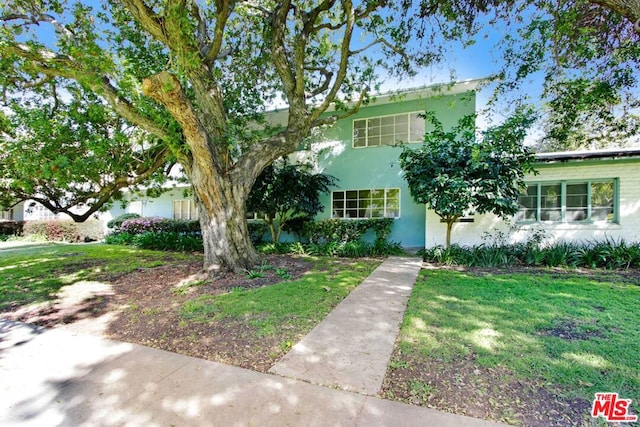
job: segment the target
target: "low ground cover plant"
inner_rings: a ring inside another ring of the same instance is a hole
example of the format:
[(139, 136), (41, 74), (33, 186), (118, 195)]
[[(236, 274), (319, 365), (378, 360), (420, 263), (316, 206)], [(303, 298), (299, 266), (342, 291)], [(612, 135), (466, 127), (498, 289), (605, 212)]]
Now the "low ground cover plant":
[(487, 268), (512, 266), (577, 267), (627, 270), (636, 268), (640, 268), (640, 242), (627, 242), (622, 239), (607, 238), (603, 240), (597, 240), (579, 243), (562, 241), (546, 246), (528, 243), (514, 244), (482, 244), (478, 246), (466, 246), (452, 245), (448, 248), (441, 246), (423, 249), (419, 253), (425, 261), (446, 265), (456, 265)]

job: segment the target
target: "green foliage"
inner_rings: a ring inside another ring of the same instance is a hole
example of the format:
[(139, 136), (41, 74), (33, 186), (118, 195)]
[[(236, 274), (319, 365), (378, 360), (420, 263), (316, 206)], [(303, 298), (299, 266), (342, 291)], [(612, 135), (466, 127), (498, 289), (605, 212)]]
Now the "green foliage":
[[(308, 243), (295, 242), (291, 243), (270, 243), (259, 245), (257, 249), (263, 253), (269, 254), (276, 253), (307, 254), (317, 256), (346, 257), (353, 258), (369, 256), (382, 256), (403, 254), (404, 250), (398, 242), (388, 242), (387, 238), (391, 230), (393, 218), (376, 218), (374, 219), (365, 219), (354, 221), (346, 221), (338, 219), (323, 220), (310, 222), (305, 225), (304, 232), (308, 239)], [(363, 237), (368, 231), (372, 231), (375, 237), (373, 244), (366, 242)]]
[(115, 231), (119, 231), (119, 229), (123, 222), (129, 219), (140, 218), (140, 215), (135, 213), (124, 213), (111, 220), (107, 223), (107, 227), (114, 230)]
[(319, 243), (333, 241), (344, 243), (356, 241), (361, 239), (367, 231), (371, 230), (374, 232), (376, 240), (386, 240), (390, 232), (393, 222), (393, 218), (371, 218), (351, 221), (337, 219), (330, 219), (315, 221), (305, 225), (304, 232), (310, 243)]
[(526, 7), (531, 3), (526, 1), (502, 8), (494, 22), (506, 26), (508, 36), (499, 41), (502, 58), (501, 80), (494, 96), (503, 106), (505, 101), (517, 106), (530, 101), (522, 93), (530, 93), (532, 76), (544, 76), (537, 101), (543, 112), (537, 149), (545, 151), (562, 151), (574, 149), (624, 145), (637, 136), (640, 125), (637, 70), (640, 63), (640, 33), (634, 30), (633, 26), (640, 16), (636, 6), (634, 18), (620, 16), (620, 10), (632, 11), (634, 8), (612, 8), (613, 2), (564, 2), (561, 7), (550, 1), (536, 3), (535, 7)]
[(203, 252), (203, 242), (201, 238), (196, 236), (175, 232), (145, 232), (140, 234), (136, 234), (133, 238), (131, 244), (142, 249), (167, 251), (190, 252)]
[(425, 144), (416, 150), (405, 146), (400, 156), (400, 163), (412, 197), (416, 203), (425, 204), (444, 220), (447, 225), (447, 247), (450, 242), (450, 234), (453, 223), (466, 214), (472, 212), (481, 214), (490, 212), (502, 217), (514, 215), (518, 209), (517, 201), (526, 173), (532, 171), (534, 155), (523, 143), (526, 131), (534, 119), (530, 111), (521, 111), (508, 119), (501, 125), (486, 129), (480, 142), (475, 139), (475, 116), (464, 116), (452, 130), (446, 131), (433, 112), (426, 112), (425, 119), (432, 124), (434, 129), (425, 133)]
[(126, 232), (117, 232), (109, 234), (105, 238), (105, 243), (112, 245), (131, 245), (134, 243), (134, 239), (136, 235)]
[(282, 232), (294, 219), (298, 220), (295, 228), (289, 228), (293, 231), (301, 230), (304, 223), (311, 220), (323, 207), (319, 199), (321, 194), (329, 192), (329, 187), (337, 182), (334, 177), (322, 174), (315, 174), (311, 172), (311, 166), (303, 164), (292, 165), (283, 161), (266, 167), (257, 179), (247, 200), (247, 210), (251, 212), (258, 212), (262, 221), (268, 225), (271, 232), (272, 242), (279, 242)]
[[(0, 150), (3, 154), (0, 164), (0, 205), (33, 199), (52, 209), (67, 213), (75, 220), (83, 221), (99, 210), (107, 208), (113, 200), (121, 198), (121, 189), (144, 181), (147, 185), (164, 180), (163, 174), (157, 172), (164, 164), (165, 153), (140, 132), (131, 132), (127, 124), (93, 93), (88, 92), (79, 85), (70, 83), (65, 89), (69, 100), (52, 97), (50, 92), (42, 93), (35, 91), (8, 102), (10, 127), (5, 134), (0, 133)], [(105, 181), (106, 177), (114, 181), (110, 183)], [(142, 148), (151, 145), (153, 149)]]
[(191, 234), (196, 236), (200, 234), (200, 226), (199, 221), (193, 220), (178, 220), (159, 217), (135, 217), (122, 222), (119, 229), (120, 232), (126, 232), (132, 234), (140, 234), (149, 232), (162, 233), (174, 233)]
[(440, 246), (420, 250), (419, 254), (427, 261), (445, 265), (459, 265), (479, 267), (506, 267), (520, 265), (540, 267), (602, 268), (615, 270), (620, 269), (624, 270), (640, 268), (640, 242), (629, 243), (621, 239), (615, 240), (608, 238), (604, 240), (580, 243), (560, 241), (550, 245), (540, 246), (536, 243), (528, 242), (510, 245), (504, 244), (484, 244), (473, 247), (462, 247), (454, 244), (447, 248)]
[(23, 231), (24, 221), (0, 221), (0, 236), (6, 236), (21, 235)]
[(82, 223), (78, 223), (68, 220), (39, 220), (35, 221), (26, 221), (23, 230), (23, 235), (26, 237), (32, 235), (44, 236), (47, 240), (52, 241), (79, 242), (100, 240), (103, 236), (103, 229), (101, 221), (89, 221)]
[(251, 221), (247, 223), (250, 238), (254, 245), (256, 245), (262, 242), (265, 234), (266, 234), (268, 229), (268, 225), (261, 221), (259, 222)]

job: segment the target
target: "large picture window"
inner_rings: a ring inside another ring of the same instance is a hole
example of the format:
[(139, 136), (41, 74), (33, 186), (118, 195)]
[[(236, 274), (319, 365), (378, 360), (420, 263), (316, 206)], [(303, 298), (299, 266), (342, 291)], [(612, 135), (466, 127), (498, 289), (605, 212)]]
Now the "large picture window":
[(408, 113), (360, 119), (353, 120), (353, 148), (360, 148), (395, 144), (399, 142), (420, 142), (424, 140), (425, 127), (425, 123), (424, 119), (420, 117), (418, 112)]
[(400, 189), (365, 189), (363, 190), (357, 190), (335, 191), (332, 194), (332, 218), (356, 219), (361, 218), (400, 218)]
[(173, 219), (188, 220), (198, 220), (198, 212), (194, 200), (173, 200)]
[(599, 221), (604, 222), (617, 222), (616, 202), (617, 186), (617, 178), (607, 180), (566, 181), (550, 183), (530, 183), (521, 193), (519, 199), (520, 206), (516, 219), (521, 222), (566, 222), (570, 223)]

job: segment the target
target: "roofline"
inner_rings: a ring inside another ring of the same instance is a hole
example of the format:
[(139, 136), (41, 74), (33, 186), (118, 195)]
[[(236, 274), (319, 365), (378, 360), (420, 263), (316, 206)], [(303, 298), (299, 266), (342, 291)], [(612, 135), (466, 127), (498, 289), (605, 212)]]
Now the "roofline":
[[(454, 95), (474, 91), (483, 84), (489, 83), (497, 78), (489, 76), (480, 78), (468, 79), (428, 85), (404, 89), (393, 90), (382, 93), (374, 94), (370, 96), (376, 100), (360, 108), (374, 105), (382, 105), (404, 99), (412, 100), (417, 99), (427, 98), (439, 95)], [(288, 106), (271, 110), (267, 110), (265, 114), (282, 113), (288, 111)], [(332, 104), (326, 111), (329, 112), (336, 111)], [(353, 101), (350, 105), (354, 105)]]
[(599, 159), (640, 158), (640, 147), (633, 147), (629, 148), (605, 149), (594, 150), (573, 151), (542, 153), (536, 154), (536, 161), (539, 163), (550, 163)]

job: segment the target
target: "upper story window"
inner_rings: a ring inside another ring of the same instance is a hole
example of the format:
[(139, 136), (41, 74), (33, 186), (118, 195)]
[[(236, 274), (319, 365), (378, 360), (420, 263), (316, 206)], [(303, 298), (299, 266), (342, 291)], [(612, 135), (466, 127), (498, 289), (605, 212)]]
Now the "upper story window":
[(396, 188), (391, 189), (370, 189), (358, 190), (336, 191), (332, 192), (332, 218), (356, 219), (363, 218), (400, 218), (400, 190)]
[(173, 219), (188, 220), (198, 220), (198, 211), (195, 204), (194, 200), (173, 200)]
[(407, 113), (361, 119), (357, 119), (353, 121), (353, 148), (360, 148), (387, 145), (391, 145), (401, 142), (405, 143), (420, 142), (424, 141), (425, 126), (425, 122), (423, 118), (419, 117), (419, 112)]
[(606, 180), (565, 181), (549, 183), (530, 183), (520, 195), (519, 200), (520, 207), (516, 219), (521, 222), (535, 222), (539, 221), (554, 222), (617, 222), (617, 205), (616, 200), (618, 180), (613, 178)]

